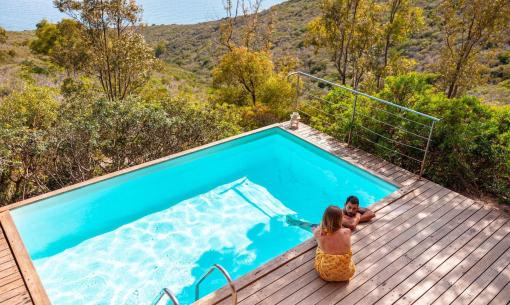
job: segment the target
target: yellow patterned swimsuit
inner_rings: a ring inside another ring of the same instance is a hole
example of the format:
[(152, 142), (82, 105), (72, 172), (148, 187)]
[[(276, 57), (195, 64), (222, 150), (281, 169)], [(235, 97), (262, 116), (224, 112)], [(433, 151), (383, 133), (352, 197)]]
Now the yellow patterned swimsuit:
[(354, 276), (355, 272), (355, 266), (352, 260), (352, 252), (350, 251), (345, 254), (337, 255), (324, 253), (318, 245), (317, 247), (315, 261), (315, 269), (319, 274), (322, 279), (326, 281), (348, 281)]

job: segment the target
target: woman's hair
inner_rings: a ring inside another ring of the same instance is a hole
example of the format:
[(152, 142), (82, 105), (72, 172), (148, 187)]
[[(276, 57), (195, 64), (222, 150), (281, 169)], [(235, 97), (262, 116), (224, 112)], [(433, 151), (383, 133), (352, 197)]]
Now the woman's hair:
[(336, 206), (332, 205), (327, 207), (323, 215), (321, 226), (323, 233), (333, 233), (340, 229), (342, 224), (343, 213), (341, 208), (340, 208)]

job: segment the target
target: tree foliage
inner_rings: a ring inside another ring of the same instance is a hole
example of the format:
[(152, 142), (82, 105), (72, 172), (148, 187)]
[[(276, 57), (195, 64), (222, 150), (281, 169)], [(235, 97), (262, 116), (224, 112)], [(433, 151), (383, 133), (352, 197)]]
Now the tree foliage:
[(267, 79), (273, 72), (274, 67), (269, 54), (266, 52), (257, 52), (249, 51), (247, 48), (241, 47), (233, 49), (223, 57), (218, 65), (213, 71), (213, 84), (217, 87), (224, 86), (234, 88), (234, 90), (240, 93), (235, 103), (243, 105), (247, 102), (247, 96), (254, 106), (260, 98), (260, 92), (263, 85)]
[(67, 0), (54, 0), (55, 6), (61, 11), (66, 13), (80, 24), (90, 58), (88, 68), (90, 72), (95, 74), (109, 100), (124, 99), (132, 92), (143, 85), (146, 81), (155, 63), (153, 51), (140, 34), (134, 31), (140, 20), (141, 9), (134, 1), (122, 0), (110, 0), (106, 1), (88, 0), (81, 1)]
[(158, 158), (232, 135), (239, 132), (240, 115), (227, 105), (211, 105), (181, 97), (173, 98), (157, 86), (146, 86), (142, 93), (130, 96), (124, 100), (110, 100), (103, 94), (85, 90), (70, 91), (63, 99), (57, 98), (55, 90), (44, 87), (27, 86), (23, 91), (14, 93), (0, 103), (0, 202), (7, 203), (59, 188), (104, 174)]
[(498, 43), (506, 40), (507, 30), (510, 25), (510, 2), (506, 0), (485, 1), (481, 0), (463, 0), (457, 1), (443, 0), (437, 9), (441, 31), (444, 37), (444, 45), (441, 51), (436, 69), (442, 76), (442, 82), (448, 97), (454, 97), (460, 95), (480, 81), (480, 66), (478, 56), (481, 50), (489, 43)]
[(246, 126), (251, 127), (261, 126), (276, 122), (286, 115), (291, 104), (291, 101), (295, 93), (291, 85), (286, 78), (287, 69), (284, 67), (278, 67), (282, 70), (279, 73), (274, 66), (269, 53), (265, 51), (251, 51), (243, 47), (238, 48), (234, 48), (223, 57), (220, 62), (213, 70), (213, 86), (216, 90), (214, 100), (222, 103), (224, 102), (244, 107), (243, 109)]
[(36, 35), (37, 38), (31, 41), (30, 46), (32, 52), (49, 56), (53, 63), (65, 68), (68, 77), (72, 75), (76, 78), (79, 71), (83, 71), (89, 62), (90, 56), (86, 43), (83, 38), (81, 25), (74, 20), (64, 19), (55, 25), (44, 20), (37, 24)]
[(321, 0), (321, 15), (308, 24), (308, 43), (319, 49), (323, 48), (328, 50), (335, 66), (342, 84), (346, 84), (348, 80), (352, 81), (352, 86), (356, 88), (364, 78), (375, 78), (378, 87), (382, 87), (382, 80), (385, 76), (390, 75), (396, 70), (401, 69), (403, 64), (407, 64), (398, 53), (398, 48), (410, 35), (418, 30), (423, 23), (422, 10), (413, 6), (411, 0), (394, 0), (383, 2), (371, 0)]
[(272, 16), (269, 16), (269, 21), (263, 26), (259, 20), (259, 16), (262, 0), (225, 0), (224, 6), (227, 16), (220, 26), (220, 35), (219, 42), (231, 52), (236, 48), (245, 48), (249, 50), (265, 51), (268, 52), (271, 47), (271, 43), (273, 27), (273, 21)]

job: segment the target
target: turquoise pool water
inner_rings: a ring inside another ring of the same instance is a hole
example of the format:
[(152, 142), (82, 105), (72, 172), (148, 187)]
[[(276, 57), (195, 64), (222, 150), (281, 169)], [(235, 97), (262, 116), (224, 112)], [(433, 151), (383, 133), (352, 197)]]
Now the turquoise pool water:
[[(221, 263), (236, 279), (311, 237), (310, 233), (286, 224), (285, 216), (290, 215), (318, 223), (325, 207), (330, 204), (343, 205), (345, 198), (354, 193), (365, 207), (395, 191), (396, 187), (349, 164), (278, 128), (264, 131), (78, 189), (64, 193), (12, 211), (15, 222), (53, 305), (102, 304), (149, 304), (162, 287), (168, 287), (177, 295), (182, 305), (193, 302), (194, 284), (213, 263)], [(201, 286), (202, 296), (222, 286), (225, 281), (216, 273)]]

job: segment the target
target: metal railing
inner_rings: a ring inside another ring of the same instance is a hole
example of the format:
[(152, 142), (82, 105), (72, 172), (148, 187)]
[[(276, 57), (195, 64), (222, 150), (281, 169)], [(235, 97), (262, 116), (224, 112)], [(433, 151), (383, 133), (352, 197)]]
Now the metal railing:
[(220, 271), (227, 281), (231, 289), (232, 299), (232, 303), (233, 305), (237, 305), (237, 291), (229, 274), (222, 266), (218, 264), (213, 264), (210, 268), (200, 279), (195, 286), (195, 301), (196, 301), (200, 298), (200, 294), (199, 289), (200, 285), (215, 269), (219, 271)]
[[(309, 110), (325, 115), (335, 120), (335, 116), (320, 108), (312, 106), (312, 103), (307, 103), (304, 108), (300, 107), (300, 96), (305, 95), (311, 100), (318, 101), (350, 112), (350, 116), (347, 133), (345, 135), (347, 144), (352, 145), (355, 136), (358, 139), (397, 154), (402, 157), (420, 163), (419, 177), (422, 178), (435, 124), (441, 120), (433, 116), (394, 103), (336, 83), (299, 71), (291, 73), (287, 75), (288, 78), (297, 77), (296, 88), (297, 95), (294, 107), (295, 111), (301, 112), (307, 116), (313, 117)], [(350, 94), (352, 94), (354, 98), (350, 107), (336, 103), (336, 104), (325, 98), (319, 93), (311, 92), (307, 92), (300, 87), (304, 84), (304, 79), (306, 79), (329, 88), (337, 88)], [(413, 124), (426, 132), (425, 134), (379, 119), (373, 115), (368, 115), (359, 111), (360, 105), (359, 97), (371, 102), (375, 102), (377, 106), (370, 108), (372, 111), (382, 113), (390, 116), (394, 119), (405, 121), (406, 124)], [(414, 138), (411, 144), (398, 140), (378, 132), (375, 128), (371, 128), (367, 122), (372, 122), (372, 124), (379, 124), (387, 129), (396, 130)], [(403, 152), (398, 149), (393, 149), (380, 143), (380, 139), (399, 147), (404, 147), (416, 152), (412, 156)], [(406, 115), (412, 115), (421, 119), (419, 120), (410, 118)], [(421, 141), (420, 145), (413, 143), (417, 141)], [(391, 112), (396, 109), (399, 113)], [(387, 107), (391, 110), (385, 109), (380, 107)]]
[(180, 305), (177, 299), (173, 294), (168, 288), (163, 288), (156, 297), (151, 304), (152, 305), (157, 305), (165, 295), (171, 300), (174, 305)]

